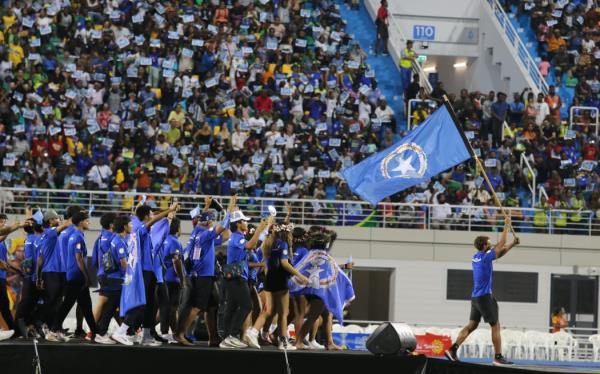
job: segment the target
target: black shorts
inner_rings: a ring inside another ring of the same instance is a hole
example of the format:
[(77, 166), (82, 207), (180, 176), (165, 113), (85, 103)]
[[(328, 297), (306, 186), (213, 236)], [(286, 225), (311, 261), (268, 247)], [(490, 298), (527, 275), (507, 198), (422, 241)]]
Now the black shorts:
[(108, 297), (116, 293), (120, 293), (122, 286), (122, 279), (110, 278), (106, 276), (101, 276), (103, 277), (98, 278), (99, 286), (100, 286), (99, 291), (99, 295), (106, 297)]
[(176, 307), (179, 305), (180, 297), (180, 293), (181, 287), (179, 283), (177, 282), (166, 282), (167, 289), (168, 291), (169, 301), (169, 305), (172, 307)]
[(213, 284), (214, 282), (213, 277), (190, 277), (191, 287), (189, 299), (189, 303), (192, 307), (197, 308), (203, 311), (207, 311), (208, 307), (214, 307), (218, 306), (217, 301), (213, 295)]
[(278, 267), (268, 271), (264, 283), (264, 290), (269, 292), (273, 292), (284, 291), (289, 289), (288, 284), (289, 274), (286, 270), (281, 267)]
[(498, 322), (498, 315), (499, 311), (498, 304), (496, 300), (491, 294), (487, 294), (479, 297), (475, 297), (471, 299), (471, 310), (469, 319), (473, 321), (480, 322), (482, 316), (484, 321), (488, 323), (493, 326)]

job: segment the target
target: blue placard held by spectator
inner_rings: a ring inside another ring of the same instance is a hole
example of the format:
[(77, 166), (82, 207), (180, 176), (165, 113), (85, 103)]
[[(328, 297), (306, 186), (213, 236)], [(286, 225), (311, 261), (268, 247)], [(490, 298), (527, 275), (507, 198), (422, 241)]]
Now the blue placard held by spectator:
[(416, 40), (432, 41), (435, 40), (435, 26), (431, 25), (413, 25), (413, 39)]

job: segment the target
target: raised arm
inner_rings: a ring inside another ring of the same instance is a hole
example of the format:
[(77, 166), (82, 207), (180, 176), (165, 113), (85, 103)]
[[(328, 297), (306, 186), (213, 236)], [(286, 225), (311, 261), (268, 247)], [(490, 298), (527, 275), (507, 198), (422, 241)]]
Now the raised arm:
[(512, 243), (506, 245), (508, 233), (510, 229), (511, 221), (510, 217), (505, 217), (505, 225), (499, 241), (494, 247), (497, 259), (502, 257), (512, 249), (512, 248), (520, 243), (519, 237), (514, 237)]
[(272, 224), (273, 220), (273, 216), (269, 216), (266, 220), (262, 220), (258, 227), (257, 227), (255, 232), (253, 236), (249, 241), (245, 243), (245, 247), (246, 249), (250, 249), (255, 248), (261, 233)]
[(229, 229), (229, 222), (231, 214), (235, 211), (236, 208), (237, 198), (235, 195), (231, 197), (228, 205), (228, 209), (222, 222), (216, 225), (216, 235), (220, 235)]
[(13, 225), (6, 227), (0, 229), (0, 237), (5, 237), (12, 233), (13, 232), (21, 228), (32, 225), (31, 220), (27, 220), (22, 223), (18, 221), (13, 224)]
[(169, 213), (177, 211), (179, 207), (179, 203), (173, 203), (168, 209), (157, 214), (152, 217), (148, 223), (146, 223), (146, 226), (148, 230), (156, 223), (169, 215)]

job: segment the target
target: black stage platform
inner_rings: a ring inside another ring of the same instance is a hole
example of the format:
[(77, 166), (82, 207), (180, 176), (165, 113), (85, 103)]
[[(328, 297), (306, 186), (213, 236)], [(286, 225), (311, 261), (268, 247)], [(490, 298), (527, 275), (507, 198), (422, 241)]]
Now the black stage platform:
[[(75, 373), (79, 374), (158, 373), (165, 374), (178, 373), (187, 374), (196, 373), (227, 374), (232, 373), (287, 374), (284, 353), (274, 348), (229, 350), (199, 346), (187, 348), (179, 346), (143, 347), (139, 346), (127, 347), (119, 345), (107, 346), (88, 343), (39, 343), (38, 347), (43, 374), (60, 374)], [(435, 374), (439, 373), (460, 374), (514, 373), (565, 372), (555, 368), (536, 368), (514, 367), (506, 368), (464, 363), (453, 363), (439, 359), (430, 359), (422, 356), (400, 357), (377, 357), (367, 352), (288, 351), (288, 356), (292, 374), (318, 374), (322, 373), (349, 374), (359, 373), (372, 374)], [(34, 355), (33, 343), (24, 341), (0, 343), (0, 373), (13, 374), (34, 373), (32, 362)]]

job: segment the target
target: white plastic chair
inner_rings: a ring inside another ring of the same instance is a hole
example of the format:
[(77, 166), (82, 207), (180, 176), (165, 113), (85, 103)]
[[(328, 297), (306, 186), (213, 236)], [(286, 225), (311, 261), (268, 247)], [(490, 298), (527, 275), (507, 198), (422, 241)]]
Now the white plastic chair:
[(342, 328), (342, 332), (349, 333), (361, 333), (363, 332), (363, 328), (355, 324), (349, 324), (351, 325), (343, 326)]
[(564, 331), (560, 331), (549, 335), (550, 360), (558, 360), (560, 361), (570, 360), (572, 356), (573, 350), (575, 347), (575, 341), (571, 334)]
[(550, 360), (550, 351), (548, 338), (546, 333), (544, 333), (537, 331), (531, 330), (526, 332), (525, 333), (525, 343), (527, 354), (527, 359), (534, 360), (541, 360), (539, 359)]
[(587, 339), (592, 343), (593, 351), (593, 361), (598, 361), (598, 360), (600, 356), (600, 334), (596, 334), (591, 336)]
[(525, 350), (525, 346), (523, 342), (524, 338), (524, 334), (520, 331), (516, 330), (505, 329), (507, 330), (502, 330), (501, 335), (502, 338), (503, 352), (506, 352), (507, 357), (514, 359), (522, 359), (524, 355)]
[(372, 334), (378, 327), (378, 325), (368, 325), (368, 326), (364, 328), (363, 332), (366, 334)]

